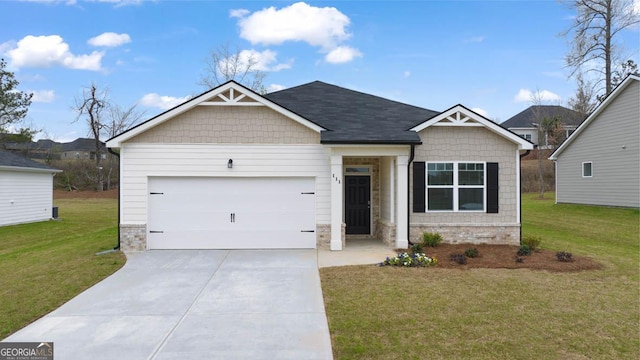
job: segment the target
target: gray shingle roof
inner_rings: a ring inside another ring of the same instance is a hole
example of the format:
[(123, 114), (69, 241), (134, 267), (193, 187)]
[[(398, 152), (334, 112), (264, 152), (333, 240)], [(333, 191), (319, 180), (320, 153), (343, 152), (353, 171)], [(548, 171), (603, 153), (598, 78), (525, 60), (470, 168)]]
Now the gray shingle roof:
[[(62, 144), (62, 151), (95, 151), (96, 147), (95, 146), (95, 140), (92, 138), (79, 138), (71, 142)], [(101, 147), (105, 152), (106, 150), (103, 142), (101, 142)]]
[(420, 139), (417, 133), (408, 130), (440, 113), (434, 111), (347, 89), (318, 81), (263, 95), (269, 100), (285, 108), (328, 130), (321, 133), (321, 143), (374, 143), (401, 144), (420, 143)]
[(557, 105), (533, 105), (500, 124), (506, 128), (534, 128), (533, 123), (539, 122), (543, 118), (551, 119), (555, 116), (559, 116), (561, 118), (564, 125), (569, 125), (578, 126), (585, 118), (583, 115), (573, 110)]
[(39, 169), (56, 171), (58, 170), (46, 165), (12, 153), (4, 150), (0, 150), (0, 166), (4, 166), (26, 168)]

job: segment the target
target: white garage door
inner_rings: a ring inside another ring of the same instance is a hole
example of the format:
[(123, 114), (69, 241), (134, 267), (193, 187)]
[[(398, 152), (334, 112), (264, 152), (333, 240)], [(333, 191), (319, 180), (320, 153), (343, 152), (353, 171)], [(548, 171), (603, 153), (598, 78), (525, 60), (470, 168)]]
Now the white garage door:
[(295, 248), (315, 248), (316, 241), (315, 230), (315, 182), (313, 178), (193, 178), (155, 177), (149, 179), (148, 217), (147, 240), (149, 249), (240, 249)]

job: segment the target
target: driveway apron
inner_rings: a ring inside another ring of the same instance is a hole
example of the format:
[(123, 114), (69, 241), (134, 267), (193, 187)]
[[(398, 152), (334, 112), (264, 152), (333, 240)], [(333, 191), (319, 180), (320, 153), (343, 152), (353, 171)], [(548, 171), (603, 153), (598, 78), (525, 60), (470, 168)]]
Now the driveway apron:
[(151, 251), (129, 254), (127, 263), (121, 270), (81, 294), (51, 313), (2, 341), (14, 342), (54, 342), (54, 354), (56, 359), (258, 359), (332, 359), (331, 343), (323, 301), (315, 250), (172, 250), (168, 251)]

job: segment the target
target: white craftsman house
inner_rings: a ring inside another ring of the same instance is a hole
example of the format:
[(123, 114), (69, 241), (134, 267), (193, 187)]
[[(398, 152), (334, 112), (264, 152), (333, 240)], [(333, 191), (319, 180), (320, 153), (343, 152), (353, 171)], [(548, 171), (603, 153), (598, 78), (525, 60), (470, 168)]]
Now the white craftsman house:
[(518, 244), (520, 237), (520, 151), (534, 148), (533, 144), (461, 105), (440, 113), (317, 81), (261, 96), (231, 80), (106, 141), (108, 147), (120, 154), (121, 176), (120, 215), (120, 237), (122, 250), (172, 249), (314, 248), (318, 246), (339, 250), (349, 246), (349, 239), (360, 238), (382, 241), (391, 247), (404, 248), (412, 241), (419, 241), (423, 231), (439, 231), (447, 242)]

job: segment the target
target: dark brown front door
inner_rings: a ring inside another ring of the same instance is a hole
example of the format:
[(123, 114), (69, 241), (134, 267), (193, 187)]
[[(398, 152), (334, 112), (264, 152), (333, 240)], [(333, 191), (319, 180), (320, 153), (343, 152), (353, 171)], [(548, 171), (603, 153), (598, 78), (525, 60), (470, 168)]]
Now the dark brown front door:
[(345, 212), (346, 234), (370, 234), (370, 176), (345, 176)]

